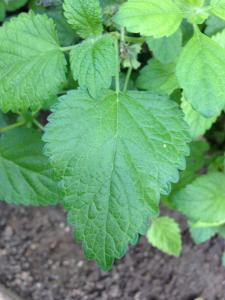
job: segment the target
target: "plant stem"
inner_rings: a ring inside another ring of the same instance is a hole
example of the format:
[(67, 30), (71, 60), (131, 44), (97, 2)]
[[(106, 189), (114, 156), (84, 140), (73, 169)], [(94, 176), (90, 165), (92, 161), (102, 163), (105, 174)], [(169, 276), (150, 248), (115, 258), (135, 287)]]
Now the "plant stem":
[(73, 49), (78, 45), (72, 45), (70, 46), (64, 47), (60, 47), (60, 50), (64, 52), (65, 52), (69, 51)]
[(42, 126), (42, 124), (35, 119), (33, 119), (33, 123), (42, 131), (44, 131), (44, 126)]
[(127, 91), (130, 78), (132, 71), (132, 67), (129, 67), (126, 75), (124, 86), (123, 91), (126, 92)]
[(26, 122), (23, 120), (24, 121), (20, 121), (7, 126), (2, 128), (0, 128), (0, 133), (3, 133), (18, 127), (25, 125)]
[(115, 83), (117, 96), (120, 92), (120, 74), (119, 76), (120, 72), (120, 61), (119, 48), (118, 41), (116, 38), (114, 42), (115, 47), (116, 63), (116, 68)]
[(131, 43), (144, 43), (145, 42), (145, 38), (141, 37), (135, 37), (125, 36), (124, 38), (126, 42)]
[[(122, 38), (125, 42), (132, 43), (143, 43), (145, 42), (145, 38), (143, 37), (136, 37), (128, 36), (124, 34), (124, 36), (122, 36)], [(119, 39), (121, 38), (121, 36), (119, 32), (111, 32), (110, 34), (116, 38)]]

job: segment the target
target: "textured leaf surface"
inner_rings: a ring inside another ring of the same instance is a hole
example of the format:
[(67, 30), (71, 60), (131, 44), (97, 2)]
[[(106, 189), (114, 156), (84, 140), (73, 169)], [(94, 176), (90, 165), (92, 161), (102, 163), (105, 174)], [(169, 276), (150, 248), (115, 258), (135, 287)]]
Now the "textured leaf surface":
[(114, 92), (110, 92), (104, 98), (97, 101), (81, 91), (72, 91), (62, 98), (49, 119), (44, 139), (47, 143), (46, 151), (55, 167), (61, 171), (62, 180), (66, 193), (64, 201), (66, 207), (69, 211), (69, 221), (75, 230), (77, 240), (82, 240), (85, 253), (88, 257), (97, 261), (98, 265), (105, 269), (111, 266), (114, 258), (119, 258), (125, 253), (128, 243), (135, 243), (138, 233), (144, 233), (147, 228), (147, 217), (152, 214), (157, 214), (160, 193), (165, 194), (169, 192), (171, 182), (176, 182), (179, 177), (178, 169), (182, 169), (186, 166), (184, 156), (189, 152), (186, 143), (189, 139), (182, 116), (176, 104), (165, 97), (159, 96), (144, 92), (131, 92), (117, 96)]
[(201, 222), (209, 224), (215, 224), (219, 225), (225, 223), (225, 176), (223, 173), (215, 172), (197, 178), (194, 182), (183, 189), (172, 195), (171, 199), (174, 206), (177, 210), (187, 216), (191, 221), (196, 222), (200, 221)]
[(211, 12), (215, 15), (224, 20), (225, 20), (225, 0), (211, 0)]
[(164, 65), (155, 59), (151, 59), (148, 63), (141, 71), (136, 83), (137, 87), (141, 89), (159, 93), (171, 94), (175, 89), (179, 87), (178, 84), (175, 74), (175, 64), (172, 64)]
[(182, 54), (180, 55), (177, 67), (177, 75), (179, 83), (184, 90), (184, 94), (186, 98), (192, 105), (195, 110), (207, 117), (212, 117), (220, 113), (225, 104), (225, 87), (224, 83), (225, 71), (225, 50), (219, 47), (218, 44), (199, 32), (194, 34), (194, 36), (184, 48)]
[(155, 247), (168, 254), (174, 256), (179, 256), (181, 251), (181, 245), (182, 245), (180, 229), (178, 224), (176, 223), (174, 219), (167, 217), (160, 217), (153, 221), (147, 234), (148, 241)]
[(206, 131), (211, 128), (211, 127), (216, 120), (218, 116), (219, 115), (210, 118), (206, 118), (192, 108), (191, 104), (183, 98), (181, 106), (184, 113), (184, 118), (185, 120), (188, 124), (190, 129), (190, 133), (193, 139), (196, 138), (201, 135), (205, 134)]
[(102, 89), (109, 88), (112, 82), (112, 77), (115, 73), (116, 69), (115, 55), (116, 56), (113, 44), (113, 37), (105, 35), (107, 36), (101, 36), (94, 39), (89, 39), (78, 45), (72, 50), (70, 54), (71, 64), (74, 80), (78, 80), (80, 87), (87, 88), (90, 94), (94, 97), (98, 97), (98, 96)]
[(36, 132), (30, 129), (24, 129), (16, 129), (2, 135), (0, 139), (0, 199), (4, 200), (9, 203), (28, 205), (42, 205), (55, 204), (59, 199), (59, 193), (56, 182), (53, 177), (50, 165), (47, 158), (42, 153), (43, 147), (43, 143), (41, 140), (41, 136)]
[(205, 0), (175, 0), (175, 2), (184, 14), (190, 23), (198, 24), (202, 24), (208, 17), (209, 15), (208, 8), (205, 6), (204, 8)]
[(212, 227), (200, 228), (189, 225), (189, 230), (192, 238), (196, 244), (200, 244), (205, 242), (210, 239), (217, 234), (217, 227)]
[(82, 38), (86, 38), (90, 36), (94, 36), (99, 34), (103, 31), (100, 5), (98, 0), (64, 0), (64, 7), (65, 15), (69, 24), (73, 25), (72, 26)]
[(128, 31), (140, 34), (146, 36), (153, 36), (156, 38), (160, 38), (164, 36), (169, 36), (176, 32), (180, 25), (183, 17), (183, 15), (181, 11), (175, 3), (171, 0), (165, 0), (161, 1), (155, 0), (129, 0), (123, 4), (114, 19), (117, 24), (121, 25), (126, 27)]
[(179, 30), (169, 37), (164, 37), (159, 39), (155, 39), (149, 36), (146, 40), (148, 45), (150, 49), (153, 53), (156, 59), (158, 59), (161, 63), (166, 64), (172, 63), (178, 56), (181, 50), (182, 42), (182, 34), (181, 30)]
[(35, 109), (57, 94), (65, 80), (65, 65), (66, 63), (64, 55), (61, 53), (53, 22), (45, 16), (38, 15), (36, 16), (32, 13), (27, 14), (21, 14), (16, 18), (12, 19), (0, 28), (0, 106), (3, 111), (14, 110), (12, 111), (26, 110), (31, 107)]

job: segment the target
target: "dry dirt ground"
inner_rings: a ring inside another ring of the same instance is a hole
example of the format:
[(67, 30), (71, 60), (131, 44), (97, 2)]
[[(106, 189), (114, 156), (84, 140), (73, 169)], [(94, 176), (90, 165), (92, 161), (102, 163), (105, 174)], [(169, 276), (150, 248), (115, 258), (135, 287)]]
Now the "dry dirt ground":
[(193, 246), (187, 230), (183, 224), (183, 236), (184, 246), (181, 258), (172, 258), (159, 252), (153, 248), (142, 237), (135, 247), (131, 247), (124, 258), (116, 262), (112, 270), (106, 273), (97, 269), (94, 262), (86, 261), (79, 246), (74, 243), (70, 231), (65, 222), (65, 215), (59, 207), (41, 208), (32, 208), (16, 207), (0, 203), (0, 283), (9, 288), (24, 300), (109, 300), (113, 299), (126, 300), (193, 300), (200, 296), (205, 300), (225, 300), (225, 268), (221, 266), (221, 256), (225, 248), (225, 243), (222, 239), (216, 238), (200, 246)]

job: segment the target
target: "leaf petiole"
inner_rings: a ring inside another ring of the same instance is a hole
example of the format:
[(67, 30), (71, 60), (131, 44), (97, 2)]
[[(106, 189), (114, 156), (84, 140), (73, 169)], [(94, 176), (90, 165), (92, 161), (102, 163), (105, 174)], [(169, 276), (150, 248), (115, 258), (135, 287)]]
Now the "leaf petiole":
[(43, 125), (35, 119), (34, 118), (32, 122), (42, 131), (44, 131), (45, 130)]
[(115, 48), (116, 62), (116, 69), (115, 80), (116, 92), (117, 96), (120, 92), (120, 75), (119, 77), (120, 71), (120, 63), (119, 46), (118, 41), (119, 40), (115, 39), (114, 44)]
[(23, 120), (24, 121), (20, 121), (4, 127), (2, 128), (0, 128), (0, 133), (3, 133), (18, 127), (22, 126), (26, 124), (27, 123)]

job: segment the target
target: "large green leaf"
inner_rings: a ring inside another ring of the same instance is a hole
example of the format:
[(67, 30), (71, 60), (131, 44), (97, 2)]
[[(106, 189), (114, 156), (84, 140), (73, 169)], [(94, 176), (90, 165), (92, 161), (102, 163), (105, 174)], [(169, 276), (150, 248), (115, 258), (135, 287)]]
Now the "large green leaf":
[(150, 91), (158, 93), (171, 94), (175, 89), (179, 87), (178, 84), (175, 74), (175, 69), (176, 65), (172, 63), (173, 64), (164, 65), (155, 59), (150, 59), (152, 60), (149, 60), (147, 65), (141, 70), (139, 77), (138, 77), (136, 82), (136, 86), (141, 89)]
[(64, 203), (69, 212), (69, 221), (75, 230), (76, 238), (82, 241), (84, 250), (88, 258), (95, 259), (104, 270), (110, 268), (114, 258), (118, 258), (125, 254), (128, 243), (136, 243), (138, 233), (146, 233), (148, 216), (158, 214), (158, 205), (160, 198), (160, 193), (167, 194), (170, 189), (171, 182), (176, 182), (179, 177), (178, 169), (182, 169), (186, 166), (184, 156), (188, 154), (188, 148), (186, 143), (189, 139), (186, 126), (177, 105), (166, 97), (159, 96), (144, 92), (130, 92), (126, 94), (122, 93), (117, 96), (114, 92), (109, 91), (107, 95), (97, 101), (81, 91), (71, 91), (66, 96), (62, 97), (49, 119), (44, 139), (47, 143), (46, 151), (54, 167), (58, 169), (62, 177), (62, 182), (66, 192)]
[(161, 63), (165, 64), (168, 64), (174, 62), (179, 54), (181, 50), (182, 42), (182, 34), (181, 30), (179, 30), (169, 37), (164, 37), (159, 39), (155, 39), (149, 36), (146, 40), (149, 47), (153, 53), (156, 59), (157, 58)]
[(43, 146), (40, 134), (30, 129), (24, 129), (15, 129), (4, 134), (0, 139), (0, 199), (4, 200), (9, 203), (28, 205), (43, 205), (54, 204), (60, 200), (59, 190), (58, 189), (57, 184), (53, 176), (51, 168), (47, 158), (42, 154)]
[(182, 243), (181, 238), (181, 234), (179, 226), (175, 221), (175, 220), (169, 217), (161, 217), (154, 220), (153, 220), (149, 230), (147, 234), (148, 241), (155, 247), (168, 254), (174, 256), (178, 256), (180, 255)]
[(112, 78), (115, 74), (116, 68), (116, 64), (115, 59), (116, 55), (113, 44), (114, 42), (112, 36), (107, 35), (94, 38), (88, 39), (82, 43), (77, 45), (70, 53), (71, 65), (72, 70), (74, 79), (78, 81), (81, 88), (87, 88), (90, 93), (93, 97), (98, 97), (99, 93), (103, 89), (109, 88), (112, 82)]
[(69, 24), (73, 25), (72, 26), (82, 38), (86, 38), (90, 36), (94, 36), (99, 34), (103, 31), (101, 11), (100, 5), (98, 0), (64, 0), (64, 6), (65, 15)]
[(174, 206), (177, 210), (185, 215), (193, 222), (200, 222), (204, 224), (210, 224), (212, 226), (220, 225), (225, 223), (225, 174), (217, 172), (214, 172), (197, 178), (194, 182), (188, 185), (183, 189), (172, 195), (171, 200)]
[(120, 9), (116, 16), (115, 15), (114, 21), (118, 24), (126, 27), (128, 31), (140, 34), (146, 36), (153, 36), (156, 38), (160, 38), (164, 36), (169, 36), (176, 32), (182, 22), (183, 16), (182, 12), (173, 0), (165, 0), (161, 1), (155, 0), (129, 0), (121, 5)]
[(12, 19), (0, 28), (0, 106), (3, 111), (13, 110), (14, 111), (26, 110), (30, 108), (36, 109), (57, 94), (65, 80), (65, 65), (66, 63), (64, 55), (60, 50), (54, 24), (52, 20), (43, 15), (35, 15), (31, 12), (28, 14), (21, 14), (16, 18)]
[(224, 83), (225, 71), (225, 50), (218, 46), (216, 42), (199, 32), (196, 32), (193, 37), (184, 48), (182, 54), (180, 55), (177, 67), (177, 76), (181, 86), (184, 90), (184, 94), (186, 98), (192, 105), (194, 109), (206, 117), (212, 117), (220, 113), (225, 105), (225, 87)]

